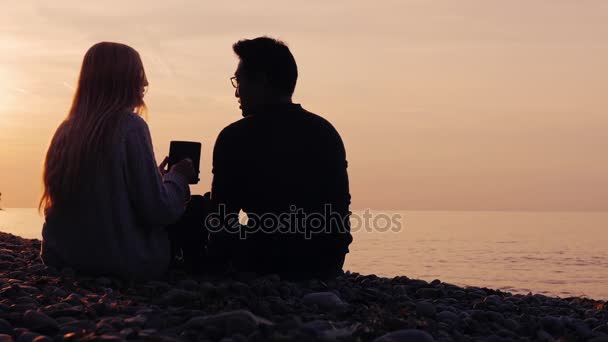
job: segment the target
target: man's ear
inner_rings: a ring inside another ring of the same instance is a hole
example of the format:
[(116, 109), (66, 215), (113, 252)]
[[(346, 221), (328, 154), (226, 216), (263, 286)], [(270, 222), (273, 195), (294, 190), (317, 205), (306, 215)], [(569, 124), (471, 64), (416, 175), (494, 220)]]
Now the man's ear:
[(261, 84), (265, 86), (269, 86), (269, 80), (268, 75), (264, 72), (257, 72), (256, 75), (256, 80)]

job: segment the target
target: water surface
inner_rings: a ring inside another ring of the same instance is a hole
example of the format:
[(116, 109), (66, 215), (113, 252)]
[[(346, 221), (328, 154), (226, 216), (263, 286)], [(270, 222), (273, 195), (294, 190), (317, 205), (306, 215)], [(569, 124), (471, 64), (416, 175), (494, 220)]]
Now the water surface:
[[(459, 285), (483, 286), (518, 293), (539, 293), (563, 297), (574, 296), (584, 296), (600, 299), (608, 299), (608, 235), (605, 225), (608, 220), (608, 212), (502, 212), (480, 211), (402, 211), (385, 213), (401, 215), (401, 230), (397, 232), (382, 232), (360, 228), (353, 232), (354, 240), (345, 264), (345, 269), (367, 274), (372, 273), (383, 276), (405, 275), (430, 281), (436, 279)], [(0, 230), (29, 238), (39, 238), (43, 220), (33, 208), (10, 208), (0, 211)]]

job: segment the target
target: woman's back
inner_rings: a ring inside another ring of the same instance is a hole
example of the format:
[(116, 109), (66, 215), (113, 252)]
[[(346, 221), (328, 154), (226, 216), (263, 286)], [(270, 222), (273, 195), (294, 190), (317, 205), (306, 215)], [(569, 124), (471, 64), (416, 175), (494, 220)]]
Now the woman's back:
[[(103, 169), (78, 195), (83, 199), (68, 208), (56, 208), (48, 211), (43, 229), (43, 241), (41, 256), (45, 263), (59, 267), (66, 266), (88, 274), (106, 274), (138, 279), (155, 278), (166, 272), (170, 258), (170, 245), (164, 226), (177, 220), (183, 212), (185, 199), (189, 196), (188, 184), (184, 177), (176, 173), (168, 173), (162, 178), (156, 166), (147, 125), (140, 116), (126, 112), (118, 125), (111, 155)], [(62, 153), (51, 146), (49, 153)]]

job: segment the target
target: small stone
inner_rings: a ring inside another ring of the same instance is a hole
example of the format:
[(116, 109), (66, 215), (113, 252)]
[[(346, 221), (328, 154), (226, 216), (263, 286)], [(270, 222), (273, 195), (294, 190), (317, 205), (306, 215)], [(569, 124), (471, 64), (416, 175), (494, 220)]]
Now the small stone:
[(608, 336), (599, 336), (601, 337), (596, 337), (589, 340), (589, 342), (608, 342)]
[(520, 324), (516, 321), (513, 319), (506, 319), (502, 322), (505, 327), (511, 331), (518, 331), (520, 327)]
[(413, 288), (419, 288), (424, 287), (429, 285), (426, 281), (418, 279), (410, 279), (412, 280), (408, 280), (406, 285), (407, 285)]
[(33, 332), (27, 331), (29, 332), (25, 332), (18, 337), (16, 342), (33, 342), (34, 340), (42, 335)]
[(4, 319), (0, 318), (0, 334), (9, 334), (9, 335), (13, 333), (13, 328), (12, 324)]
[(538, 330), (537, 332), (537, 336), (536, 336), (538, 341), (545, 341), (549, 342), (550, 341), (554, 341), (554, 339), (552, 335), (547, 332), (543, 330)]
[(246, 310), (236, 310), (208, 316), (204, 316), (194, 317), (184, 324), (184, 329), (208, 329), (219, 330), (225, 332), (230, 332), (231, 334), (238, 333), (245, 335), (248, 335), (257, 329), (258, 325), (272, 325), (273, 323), (265, 319), (259, 317)]
[(10, 306), (10, 308), (12, 311), (19, 312), (24, 312), (30, 310), (34, 310), (38, 309), (38, 305), (30, 303), (25, 303), (27, 304), (14, 304)]
[(331, 329), (333, 328), (333, 324), (328, 321), (322, 320), (313, 320), (302, 324), (302, 330), (304, 330), (314, 335), (318, 336), (322, 335), (325, 330)]
[(172, 287), (168, 283), (160, 281), (150, 281), (145, 284), (160, 291), (167, 291)]
[(78, 332), (83, 331), (91, 332), (96, 329), (96, 325), (94, 322), (86, 320), (73, 320), (60, 325), (60, 333), (65, 334), (72, 332)]
[(575, 320), (571, 325), (575, 330), (578, 335), (584, 339), (588, 339), (592, 334), (592, 332), (590, 328), (583, 322), (579, 320)]
[(99, 342), (122, 342), (125, 340), (124, 339), (118, 336), (108, 334), (104, 334), (100, 336), (96, 336), (94, 339), (94, 341)]
[(63, 277), (70, 278), (75, 276), (75, 272), (74, 269), (68, 267), (61, 269), (61, 274)]
[(459, 320), (459, 316), (456, 314), (450, 311), (446, 311), (448, 310), (440, 312), (436, 315), (438, 320), (441, 322), (450, 323), (455, 322)]
[(416, 303), (416, 312), (418, 316), (427, 317), (434, 317), (436, 313), (436, 309), (434, 305), (431, 303), (425, 301), (421, 301)]
[(105, 287), (110, 287), (112, 284), (112, 280), (106, 277), (99, 277), (95, 279), (95, 283), (100, 286)]
[(25, 312), (23, 320), (24, 320), (24, 325), (31, 330), (45, 334), (50, 334), (55, 333), (58, 329), (58, 325), (56, 321), (40, 311), (29, 310)]
[(310, 306), (316, 305), (320, 309), (326, 311), (330, 311), (343, 310), (347, 306), (335, 293), (331, 292), (314, 292), (306, 295), (302, 298), (303, 304)]
[(502, 299), (500, 296), (496, 295), (491, 295), (484, 298), (484, 302), (487, 303), (495, 305), (499, 305), (502, 303)]
[(143, 338), (148, 340), (152, 338), (156, 335), (158, 335), (158, 331), (155, 329), (144, 329), (139, 331), (138, 335)]
[(83, 297), (80, 295), (76, 293), (72, 293), (66, 297), (63, 301), (72, 305), (82, 305), (83, 303)]
[(388, 333), (374, 340), (374, 342), (433, 342), (434, 340), (432, 336), (426, 332), (421, 330), (411, 329), (406, 329)]
[(178, 284), (178, 286), (186, 290), (193, 291), (198, 291), (200, 287), (198, 282), (196, 280), (190, 279), (184, 279), (186, 280), (181, 280)]
[(68, 293), (64, 290), (60, 288), (55, 288), (51, 293), (51, 295), (64, 298), (64, 297), (68, 296)]
[(592, 330), (594, 332), (600, 332), (606, 334), (608, 334), (608, 323), (604, 324), (599, 325)]
[(451, 296), (457, 299), (460, 299), (466, 297), (466, 293), (465, 292), (461, 290), (458, 290), (451, 293)]
[(356, 329), (357, 325), (351, 325), (347, 322), (341, 322), (336, 323), (328, 321), (320, 320), (316, 320), (304, 323), (301, 328), (307, 335), (312, 335), (324, 341), (337, 341), (346, 339), (352, 336), (353, 333)]
[(541, 318), (540, 322), (543, 329), (550, 334), (554, 336), (560, 336), (563, 334), (564, 328), (562, 321), (562, 320), (556, 317), (548, 316), (546, 316)]
[(192, 302), (200, 299), (200, 294), (196, 292), (190, 291), (175, 288), (168, 291), (161, 299), (161, 303), (168, 305), (177, 306), (182, 306), (187, 304), (191, 304)]
[(137, 336), (137, 331), (132, 328), (125, 328), (120, 331), (120, 334), (123, 338), (128, 339), (133, 338)]
[(441, 289), (435, 288), (421, 288), (416, 291), (416, 296), (417, 296), (421, 298), (434, 299), (442, 297), (442, 293)]
[(124, 320), (124, 322), (126, 325), (127, 326), (142, 326), (147, 322), (147, 318), (145, 316), (141, 315), (136, 315), (138, 316), (131, 317)]

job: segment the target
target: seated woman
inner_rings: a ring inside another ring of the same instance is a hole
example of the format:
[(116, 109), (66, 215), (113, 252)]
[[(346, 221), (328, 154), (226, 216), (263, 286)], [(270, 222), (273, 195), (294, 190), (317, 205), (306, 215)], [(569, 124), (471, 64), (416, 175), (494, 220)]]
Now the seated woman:
[(133, 48), (122, 44), (103, 42), (90, 47), (84, 58), (76, 91), (67, 117), (60, 125), (54, 135), (46, 156), (43, 179), (44, 192), (39, 205), (44, 209), (45, 221), (42, 231), (41, 257), (45, 264), (59, 268), (70, 267), (80, 273), (95, 275), (110, 275), (139, 280), (158, 278), (168, 270), (171, 257), (171, 246), (166, 227), (180, 219), (190, 198), (188, 180), (195, 177), (191, 161), (183, 160), (173, 166), (168, 172), (159, 170), (155, 160), (150, 134), (147, 125), (140, 115), (145, 109), (143, 98), (148, 83), (140, 56)]

